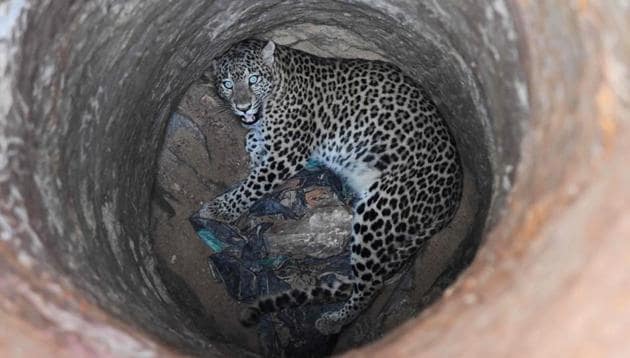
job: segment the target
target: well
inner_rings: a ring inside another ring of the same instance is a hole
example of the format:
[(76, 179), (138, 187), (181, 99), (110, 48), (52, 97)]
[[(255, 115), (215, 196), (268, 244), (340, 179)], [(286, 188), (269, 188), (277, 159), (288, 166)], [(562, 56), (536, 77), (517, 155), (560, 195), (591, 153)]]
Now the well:
[[(624, 346), (624, 326), (630, 322), (629, 246), (628, 201), (630, 172), (621, 164), (630, 139), (628, 128), (629, 84), (627, 63), (630, 56), (628, 6), (610, 1), (575, 2), (561, 7), (550, 2), (366, 1), (256, 2), (242, 1), (6, 1), (0, 4), (0, 208), (0, 350), (4, 353), (110, 355), (248, 355), (236, 342), (214, 339), (190, 321), (187, 308), (174, 302), (157, 272), (150, 236), (150, 206), (158, 152), (170, 114), (186, 90), (216, 56), (241, 39), (293, 27), (311, 26), (318, 35), (324, 28), (341, 29), (414, 76), (427, 87), (450, 122), (481, 201), (468, 247), (483, 243), (472, 265), (436, 305), (374, 344), (352, 354), (386, 352), (407, 355), (423, 353), (458, 354), (533, 355), (619, 352)], [(330, 41), (335, 35), (326, 35), (319, 42)]]

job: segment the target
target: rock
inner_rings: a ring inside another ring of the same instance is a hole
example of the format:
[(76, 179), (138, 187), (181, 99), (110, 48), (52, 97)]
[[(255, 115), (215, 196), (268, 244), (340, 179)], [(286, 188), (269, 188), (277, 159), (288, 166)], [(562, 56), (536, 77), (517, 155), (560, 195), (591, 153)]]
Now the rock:
[(266, 235), (268, 248), (271, 253), (282, 254), (299, 257), (306, 255), (323, 258), (339, 254), (344, 248), (350, 233), (352, 215), (347, 208), (340, 206), (326, 206), (311, 209), (300, 219), (296, 221), (290, 220), (283, 220), (275, 223)]

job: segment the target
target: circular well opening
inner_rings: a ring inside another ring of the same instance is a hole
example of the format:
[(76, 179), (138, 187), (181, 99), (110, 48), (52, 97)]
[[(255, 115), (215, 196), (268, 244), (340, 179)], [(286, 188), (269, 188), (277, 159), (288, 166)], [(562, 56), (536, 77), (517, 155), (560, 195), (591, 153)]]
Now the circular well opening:
[[(31, 160), (26, 174), (15, 174), (22, 188), (32, 188), (29, 212), (42, 218), (36, 231), (44, 240), (28, 249), (30, 256), (50, 258), (38, 264), (50, 270), (61, 270), (70, 283), (112, 315), (185, 352), (206, 354), (211, 350), (238, 352), (257, 351), (255, 336), (230, 321), (232, 307), (212, 307), (222, 293), (220, 285), (211, 283), (202, 245), (188, 226), (175, 221), (191, 214), (184, 210), (212, 197), (212, 191), (238, 180), (240, 172), (224, 165), (247, 166), (244, 162), (226, 160), (242, 149), (234, 119), (227, 113), (218, 117), (213, 110), (214, 100), (197, 80), (213, 59), (239, 40), (261, 36), (327, 56), (382, 58), (399, 66), (428, 90), (447, 120), (456, 139), (466, 171), (466, 198), (455, 222), (427, 252), (441, 255), (427, 256), (413, 269), (413, 282), (421, 287), (398, 319), (367, 335), (341, 335), (337, 349), (342, 350), (369, 342), (414, 315), (441, 292), (472, 259), (484, 232), (498, 217), (518, 160), (522, 122), (527, 108), (522, 66), (518, 56), (517, 35), (509, 9), (501, 6), (487, 8), (480, 2), (462, 6), (429, 2), (394, 4), (315, 2), (307, 4), (250, 4), (246, 2), (217, 2), (209, 6), (200, 1), (187, 4), (62, 5), (54, 4), (30, 8), (18, 57), (27, 60), (15, 70), (17, 80), (14, 92), (20, 93), (24, 105), (12, 107), (11, 117), (41, 119), (30, 130), (33, 135), (24, 138), (34, 146), (23, 155)], [(185, 169), (200, 177), (200, 183), (180, 182), (180, 192), (160, 184), (160, 154), (169, 148), (168, 136), (178, 132), (168, 121), (174, 110), (186, 116), (206, 145), (223, 134), (235, 143), (222, 151), (203, 150), (191, 152), (202, 167)], [(34, 33), (49, 33), (52, 39), (44, 43)], [(171, 227), (171, 235), (164, 235), (164, 225)], [(180, 242), (198, 246), (178, 246)]]

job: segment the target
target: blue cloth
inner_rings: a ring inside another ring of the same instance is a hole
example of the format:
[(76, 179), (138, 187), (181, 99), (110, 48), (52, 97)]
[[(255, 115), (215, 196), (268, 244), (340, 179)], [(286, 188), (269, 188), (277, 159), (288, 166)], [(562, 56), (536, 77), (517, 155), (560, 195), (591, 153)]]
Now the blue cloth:
[[(214, 253), (207, 260), (213, 271), (219, 275), (230, 297), (239, 302), (252, 303), (258, 297), (284, 291), (291, 287), (285, 279), (301, 275), (305, 272), (309, 272), (309, 277), (318, 277), (322, 274), (331, 273), (329, 277), (322, 277), (323, 282), (331, 278), (333, 273), (349, 277), (351, 270), (348, 249), (341, 254), (322, 259), (308, 256), (300, 259), (284, 256), (269, 256), (265, 243), (264, 234), (273, 224), (269, 223), (259, 224), (248, 232), (243, 233), (229, 225), (214, 220), (200, 218), (194, 215), (189, 219), (198, 236)], [(285, 356), (318, 357), (330, 354), (334, 343), (335, 337), (321, 335), (314, 327), (314, 323), (323, 313), (340, 308), (342, 303), (305, 306), (285, 310), (276, 314), (264, 316), (258, 326), (259, 340), (265, 355), (270, 357)], [(295, 175), (299, 182), (298, 187), (278, 191), (265, 196), (252, 206), (249, 212), (249, 216), (260, 216), (281, 215), (287, 219), (299, 219), (307, 209), (304, 193), (304, 188), (315, 186), (329, 187), (341, 201), (349, 205), (354, 199), (354, 194), (333, 172), (320, 166), (315, 162), (310, 162), (306, 169)], [(290, 208), (279, 202), (285, 190), (295, 190), (297, 195)], [(277, 334), (281, 329), (285, 333)]]

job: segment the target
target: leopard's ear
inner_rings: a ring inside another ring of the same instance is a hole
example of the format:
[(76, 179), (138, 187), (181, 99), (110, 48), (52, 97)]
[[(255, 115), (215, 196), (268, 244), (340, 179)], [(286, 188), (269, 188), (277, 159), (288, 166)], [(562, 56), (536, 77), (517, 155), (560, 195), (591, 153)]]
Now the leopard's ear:
[(219, 68), (218, 63), (216, 59), (213, 59), (212, 62), (212, 70), (215, 75), (218, 72)]
[(273, 41), (268, 41), (268, 42), (265, 46), (262, 51), (262, 55), (263, 61), (266, 65), (270, 67), (273, 65), (274, 61), (275, 44)]

